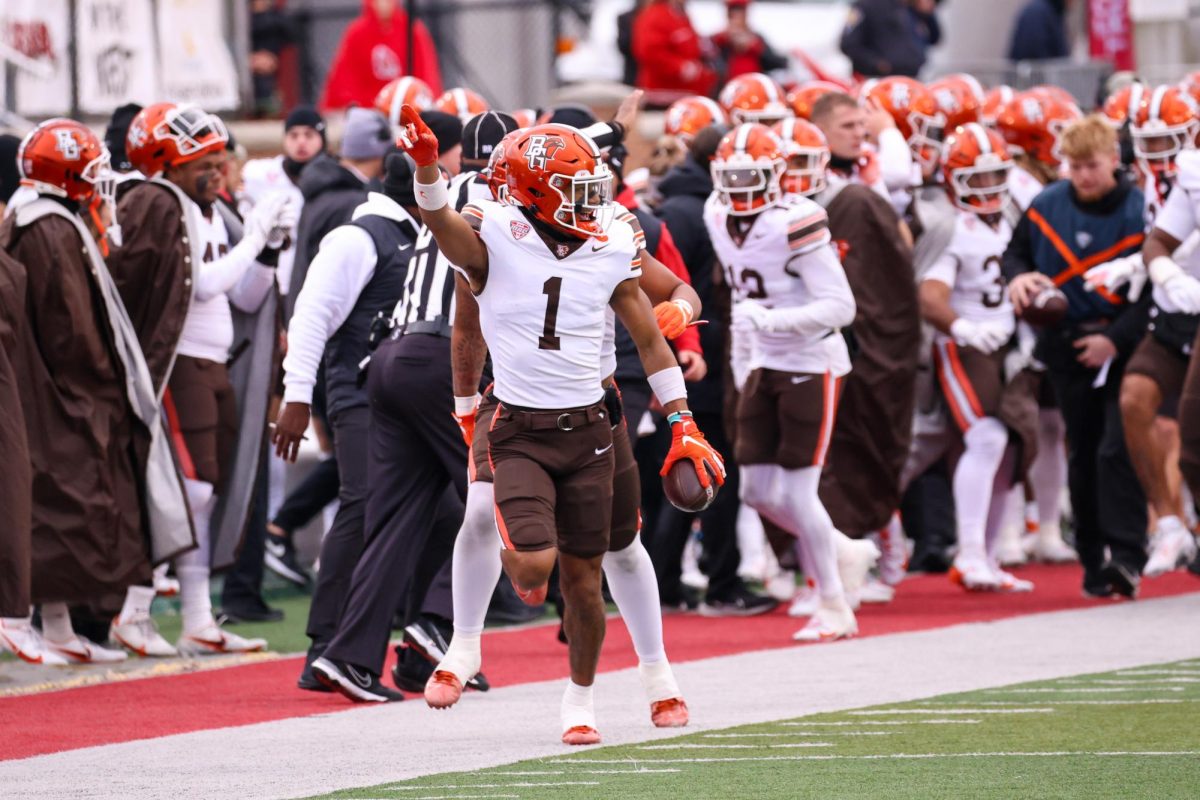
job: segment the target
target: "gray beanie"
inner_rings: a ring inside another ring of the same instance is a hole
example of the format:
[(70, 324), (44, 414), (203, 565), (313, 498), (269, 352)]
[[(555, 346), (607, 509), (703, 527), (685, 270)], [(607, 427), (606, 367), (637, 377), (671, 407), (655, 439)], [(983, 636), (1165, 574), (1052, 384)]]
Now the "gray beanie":
[(341, 156), (348, 159), (364, 161), (374, 159), (382, 159), (392, 145), (392, 134), (390, 126), (386, 118), (376, 110), (358, 107), (349, 109), (346, 115), (341, 144)]

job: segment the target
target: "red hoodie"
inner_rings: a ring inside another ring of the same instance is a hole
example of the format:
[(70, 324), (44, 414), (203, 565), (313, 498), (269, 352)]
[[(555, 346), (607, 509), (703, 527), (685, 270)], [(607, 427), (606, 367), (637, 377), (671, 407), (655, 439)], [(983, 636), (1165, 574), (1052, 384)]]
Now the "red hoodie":
[[(340, 109), (353, 105), (371, 107), (379, 90), (390, 81), (405, 74), (407, 62), (407, 16), (399, 0), (391, 20), (385, 23), (376, 16), (372, 0), (364, 0), (362, 13), (348, 25), (331, 66), (320, 105), (321, 111)], [(429, 85), (435, 97), (443, 91), (434, 43), (426, 27), (418, 19), (413, 31), (414, 56), (412, 74)]]
[(700, 38), (692, 27), (686, 11), (673, 7), (668, 0), (661, 0), (652, 3), (639, 12), (633, 24), (633, 52), (638, 64), (638, 88), (673, 90), (708, 96), (715, 84), (716, 75), (702, 60), (704, 49)]

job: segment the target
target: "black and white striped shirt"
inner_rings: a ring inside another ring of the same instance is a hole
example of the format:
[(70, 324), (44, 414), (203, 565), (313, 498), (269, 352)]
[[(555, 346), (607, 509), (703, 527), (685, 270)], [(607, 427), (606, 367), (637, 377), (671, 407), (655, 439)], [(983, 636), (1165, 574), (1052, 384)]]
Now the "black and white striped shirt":
[[(448, 260), (440, 251), (430, 231), (423, 227), (418, 235), (403, 294), (393, 313), (394, 324), (400, 330), (416, 322), (453, 324), (455, 305), (455, 286), (454, 271)], [(484, 176), (477, 172), (465, 172), (455, 177), (450, 183), (449, 192), (454, 201), (456, 210), (460, 210), (469, 202), (482, 199), (492, 199)]]

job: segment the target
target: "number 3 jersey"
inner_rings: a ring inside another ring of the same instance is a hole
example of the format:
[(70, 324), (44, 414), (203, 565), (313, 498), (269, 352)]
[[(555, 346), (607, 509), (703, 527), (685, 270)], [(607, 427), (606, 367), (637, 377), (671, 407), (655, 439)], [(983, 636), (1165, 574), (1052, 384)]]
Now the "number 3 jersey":
[(614, 220), (603, 237), (592, 237), (568, 254), (565, 246), (547, 245), (517, 206), (478, 200), (465, 206), (462, 212), (487, 246), (489, 265), (486, 283), (477, 297), (481, 329), (493, 359), (494, 394), (502, 403), (534, 409), (563, 409), (585, 407), (602, 399), (602, 348), (610, 299), (620, 282), (641, 277), (640, 245), (632, 227), (620, 218)]
[(751, 300), (771, 309), (807, 307), (813, 310), (817, 330), (810, 332), (753, 332), (747, 367), (820, 374), (828, 371), (838, 378), (851, 370), (845, 341), (837, 329), (853, 321), (854, 300), (842, 266), (832, 247), (826, 211), (813, 201), (796, 195), (786, 195), (778, 204), (765, 208), (753, 217), (730, 216), (728, 206), (714, 194), (706, 202), (703, 217), (734, 301)]
[(1001, 269), (1001, 257), (1011, 239), (1012, 229), (1003, 218), (995, 229), (971, 212), (961, 211), (957, 215), (954, 231), (949, 246), (927, 270), (921, 280), (936, 280), (952, 288), (950, 306), (957, 315), (972, 322), (996, 322), (1007, 326), (1010, 333), (1015, 330), (1016, 321)]

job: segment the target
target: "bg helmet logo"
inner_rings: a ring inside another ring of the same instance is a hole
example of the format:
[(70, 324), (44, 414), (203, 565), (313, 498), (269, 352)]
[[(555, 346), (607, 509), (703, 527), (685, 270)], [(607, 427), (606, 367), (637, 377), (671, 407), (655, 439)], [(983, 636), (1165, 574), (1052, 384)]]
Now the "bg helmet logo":
[(525, 158), (530, 169), (537, 170), (545, 170), (548, 160), (553, 158), (559, 150), (565, 147), (565, 142), (559, 137), (552, 137), (544, 135), (536, 135), (531, 137), (525, 152)]
[(72, 131), (63, 129), (55, 130), (56, 148), (62, 155), (65, 160), (78, 160), (80, 157), (80, 150), (79, 145), (73, 135)]
[(1043, 121), (1044, 115), (1042, 104), (1033, 98), (1025, 98), (1022, 102), (1022, 113), (1028, 122), (1034, 123)]
[(127, 140), (129, 145), (136, 148), (145, 145), (148, 139), (148, 135), (142, 124), (133, 124), (129, 129), (127, 135)]

